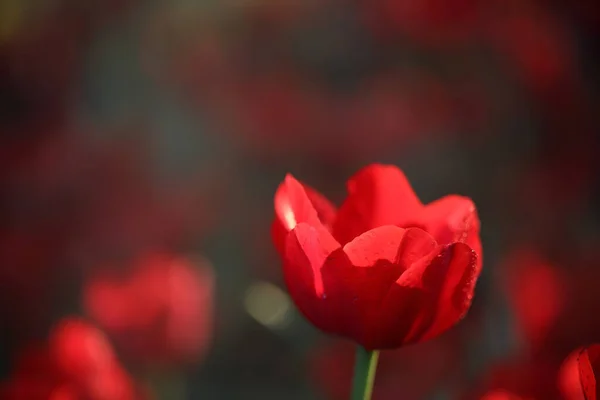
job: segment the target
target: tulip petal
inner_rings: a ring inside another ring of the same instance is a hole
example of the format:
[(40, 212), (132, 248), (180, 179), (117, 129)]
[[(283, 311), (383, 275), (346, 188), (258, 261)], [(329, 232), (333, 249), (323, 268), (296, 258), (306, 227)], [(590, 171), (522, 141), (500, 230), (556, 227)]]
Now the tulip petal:
[(367, 232), (356, 238), (344, 247), (346, 261), (329, 262), (321, 269), (328, 302), (330, 298), (335, 308), (331, 309), (335, 316), (338, 324), (337, 333), (352, 338), (362, 344), (369, 343), (369, 337), (376, 323), (376, 314), (372, 311), (378, 308), (389, 289), (404, 270), (404, 266), (397, 262), (397, 256), (398, 250), (402, 245), (406, 230), (393, 226), (383, 226)]
[(482, 249), (479, 232), (480, 230), (480, 224), (476, 208), (472, 200), (466, 197), (455, 195), (449, 195), (430, 203), (424, 207), (418, 218), (418, 222), (423, 225), (428, 232), (436, 239), (439, 244), (448, 244), (456, 242), (461, 242), (465, 243), (475, 251), (479, 257), (478, 268), (481, 269), (482, 255)]
[[(377, 262), (384, 261), (391, 263), (397, 263), (399, 256), (405, 254), (402, 250), (413, 246), (417, 240), (414, 239), (413, 229), (407, 230), (391, 225), (386, 225), (368, 231), (362, 234), (344, 246), (344, 250), (352, 264), (356, 267), (373, 267)], [(397, 264), (402, 273), (408, 266)], [(431, 241), (425, 244), (435, 243), (432, 238), (427, 235)], [(396, 279), (400, 274), (399, 272)]]
[(322, 269), (326, 262), (333, 264), (337, 262), (348, 263), (341, 247), (329, 232), (321, 226), (316, 227), (305, 223), (299, 223), (288, 235), (286, 242), (283, 269), (285, 283), (291, 296), (302, 313), (315, 325), (325, 331), (335, 333), (337, 324), (335, 317), (330, 310), (338, 310), (343, 306), (333, 303), (339, 300), (327, 292), (323, 282)]
[(319, 222), (318, 215), (304, 188), (304, 186), (289, 173), (285, 178), (284, 182), (279, 187), (275, 196), (275, 210), (277, 218), (288, 232), (295, 228), (298, 223), (303, 223), (315, 224)]
[[(417, 288), (400, 288), (396, 283), (398, 277), (423, 259), (427, 260), (434, 256), (439, 247), (433, 238), (426, 232), (417, 228), (404, 229), (393, 226), (384, 226), (365, 233), (343, 247), (353, 267), (337, 273), (338, 285), (343, 282), (346, 318), (353, 321), (346, 330), (345, 334), (355, 339), (367, 349), (398, 347), (402, 343), (403, 337), (410, 328), (421, 311), (419, 307), (425, 300), (427, 293)], [(396, 302), (390, 300), (390, 292), (394, 292), (392, 297)], [(403, 292), (397, 297), (398, 292)]]
[(422, 205), (413, 190), (403, 172), (394, 166), (374, 164), (362, 169), (349, 180), (347, 186), (348, 196), (338, 211), (332, 230), (335, 237), (342, 244), (348, 243), (356, 237), (369, 230), (383, 225), (397, 225), (419, 211)]
[(423, 260), (428, 260), (439, 246), (433, 237), (427, 232), (419, 228), (407, 228), (402, 245), (398, 250), (398, 254), (396, 256), (397, 262), (403, 266), (404, 271), (412, 268), (416, 265), (423, 262)]
[[(478, 275), (477, 266), (477, 255), (470, 247), (463, 243), (455, 243), (445, 247), (423, 271), (422, 280), (425, 290), (429, 292), (429, 305), (425, 306), (433, 311), (431, 318), (425, 330), (418, 329), (413, 333), (420, 341), (432, 338), (447, 330), (464, 317), (471, 304)], [(402, 275), (399, 280), (400, 285), (403, 281)], [(414, 340), (409, 336), (408, 340)]]
[(382, 311), (380, 331), (389, 335), (378, 340), (391, 348), (432, 338), (449, 328), (462, 318), (470, 306), (476, 279), (476, 254), (466, 245), (461, 242), (445, 246), (439, 246), (429, 253), (420, 258), (414, 257), (413, 265), (406, 270), (391, 288), (382, 305)]
[(282, 255), (285, 250), (285, 241), (288, 233), (299, 223), (306, 223), (316, 226), (322, 224), (327, 227), (331, 227), (336, 213), (335, 207), (322, 195), (311, 187), (304, 185), (297, 180), (289, 173), (283, 182), (278, 188), (276, 192), (274, 201), (275, 211), (275, 219), (271, 227), (271, 233), (276, 248)]
[(585, 400), (597, 400), (600, 396), (600, 388), (597, 384), (596, 375), (600, 370), (600, 345), (592, 345), (582, 350), (578, 359), (580, 380)]
[(316, 211), (319, 219), (322, 224), (330, 230), (333, 225), (337, 211), (335, 206), (323, 195), (313, 188), (305, 184), (303, 184), (304, 189), (309, 199)]
[(582, 381), (580, 375), (580, 369), (579, 364), (581, 355), (585, 350), (585, 348), (578, 348), (570, 354), (564, 361), (558, 373), (558, 386), (563, 398), (567, 400), (586, 400), (583, 392)]
[(368, 348), (379, 341), (380, 333), (379, 310), (391, 287), (396, 286), (396, 281), (403, 272), (438, 247), (432, 237), (422, 230), (415, 228), (407, 230), (394, 226), (383, 226), (367, 232), (361, 235), (341, 249), (330, 233), (323, 228), (317, 228), (301, 223), (289, 235), (286, 250), (286, 261), (284, 267), (285, 280), (291, 295), (302, 312), (311, 322), (324, 331), (352, 338)]

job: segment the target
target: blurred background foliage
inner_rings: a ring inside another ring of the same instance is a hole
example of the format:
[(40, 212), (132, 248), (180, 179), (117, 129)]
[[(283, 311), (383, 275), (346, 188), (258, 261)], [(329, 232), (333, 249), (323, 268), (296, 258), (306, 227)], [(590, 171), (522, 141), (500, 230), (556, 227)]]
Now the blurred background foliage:
[(598, 148), (600, 4), (594, 1), (490, 0), (318, 0), (139, 1), (135, 0), (0, 0), (0, 357), (5, 386), (18, 385), (15, 365), (32, 343), (46, 342), (53, 326), (65, 316), (78, 315), (103, 330), (130, 378), (151, 399), (343, 399), (348, 390), (353, 351), (346, 342), (322, 336), (299, 316), (286, 294), (269, 234), (274, 190), (288, 171), (338, 202), (344, 197), (346, 178), (369, 162), (386, 162), (402, 167), (425, 203), (452, 192), (472, 197), (480, 210), (485, 262), (473, 309), (456, 329), (433, 342), (384, 354), (377, 379), (375, 399), (473, 399), (490, 389), (501, 388), (543, 400), (557, 398), (556, 375), (561, 362), (573, 348), (599, 339), (597, 279), (600, 275)]

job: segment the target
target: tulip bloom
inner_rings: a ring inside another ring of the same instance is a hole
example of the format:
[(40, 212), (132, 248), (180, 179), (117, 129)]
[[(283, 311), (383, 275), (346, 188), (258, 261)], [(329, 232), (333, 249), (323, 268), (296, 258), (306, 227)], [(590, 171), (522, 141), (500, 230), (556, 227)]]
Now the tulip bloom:
[(46, 344), (40, 347), (33, 347), (23, 352), (17, 361), (9, 381), (0, 386), (0, 395), (3, 399), (16, 400), (126, 400), (138, 400), (148, 398), (136, 386), (132, 379), (120, 364), (114, 353), (110, 344), (99, 330), (84, 321), (74, 318), (65, 318), (53, 329)]
[(596, 344), (575, 350), (564, 362), (559, 375), (559, 386), (565, 399), (570, 400), (595, 400), (600, 399), (600, 387), (597, 385), (596, 374), (600, 372), (600, 345)]
[(284, 278), (289, 291), (300, 311), (316, 326), (326, 332), (351, 338), (368, 350), (392, 348), (433, 338), (451, 327), (465, 315), (471, 303), (475, 284), (481, 269), (481, 245), (479, 235), (479, 221), (473, 201), (465, 197), (450, 195), (426, 205), (420, 202), (402, 172), (396, 167), (375, 164), (360, 170), (348, 183), (348, 196), (338, 210), (322, 195), (288, 175), (275, 194), (275, 220), (272, 228), (273, 240), (282, 257)]
[(548, 334), (556, 324), (565, 307), (566, 299), (567, 280), (558, 268), (552, 265), (533, 249), (522, 248), (512, 252), (500, 269), (505, 275), (505, 292), (514, 314), (516, 324), (526, 343), (536, 351), (540, 351)]
[(130, 272), (119, 276), (104, 272), (90, 278), (84, 289), (84, 304), (87, 311), (131, 358), (146, 363), (173, 364), (195, 362), (208, 351), (212, 339), (214, 276), (211, 266), (207, 260), (198, 259), (198, 266), (190, 259), (167, 254), (153, 253), (139, 258)]

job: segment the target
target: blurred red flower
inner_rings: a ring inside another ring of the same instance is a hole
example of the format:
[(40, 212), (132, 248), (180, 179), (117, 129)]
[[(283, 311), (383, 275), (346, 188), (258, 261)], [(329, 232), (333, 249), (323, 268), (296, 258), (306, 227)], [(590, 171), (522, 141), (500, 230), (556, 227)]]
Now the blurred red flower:
[(16, 400), (128, 400), (144, 398), (126, 372), (119, 364), (110, 346), (102, 332), (85, 322), (75, 318), (68, 318), (61, 321), (53, 330), (46, 345), (39, 347), (32, 347), (22, 353), (17, 361), (9, 381), (4, 384), (1, 390), (3, 399)]
[(364, 14), (367, 18), (367, 22), (373, 31), (380, 36), (386, 37), (400, 34), (408, 37), (422, 46), (438, 46), (442, 47), (450, 45), (463, 43), (477, 33), (478, 14), (480, 6), (479, 2), (471, 0), (462, 0), (442, 1), (438, 0), (412, 1), (377, 0), (372, 2), (368, 1), (361, 2), (364, 8)]
[(577, 349), (568, 356), (562, 367), (559, 376), (559, 387), (563, 395), (566, 400), (595, 400), (600, 398), (600, 387), (597, 386), (596, 375), (600, 370), (600, 345), (595, 344), (587, 347)]
[(214, 275), (207, 261), (202, 260), (197, 266), (190, 260), (163, 254), (152, 254), (139, 259), (130, 273), (125, 276), (104, 271), (91, 278), (85, 288), (85, 306), (89, 314), (99, 322), (121, 347), (123, 351), (137, 360), (156, 363), (189, 362), (197, 360), (208, 348), (212, 333)]
[(553, 364), (542, 361), (532, 361), (521, 359), (516, 359), (502, 364), (495, 364), (486, 374), (480, 384), (473, 385), (469, 388), (467, 393), (459, 398), (467, 400), (556, 400), (560, 399), (555, 383), (557, 370)]
[(499, 54), (505, 57), (519, 79), (543, 101), (548, 101), (549, 91), (561, 85), (571, 84), (577, 71), (574, 41), (570, 37), (567, 27), (558, 15), (552, 12), (552, 7), (543, 7), (542, 3), (534, 1), (515, 1), (511, 2), (500, 2), (487, 10), (490, 16), (484, 25), (486, 35)]
[(506, 274), (506, 291), (519, 329), (527, 344), (537, 350), (545, 339), (550, 329), (555, 325), (565, 306), (566, 296), (566, 279), (562, 276), (561, 271), (545, 260), (536, 251), (528, 249), (521, 249), (512, 253), (502, 269)]
[(368, 349), (393, 348), (435, 337), (452, 326), (464, 316), (470, 306), (476, 281), (481, 269), (481, 244), (479, 236), (479, 221), (475, 207), (469, 198), (452, 195), (424, 206), (416, 196), (402, 172), (397, 167), (374, 164), (361, 170), (348, 183), (349, 195), (337, 212), (329, 201), (312, 189), (305, 187), (289, 174), (275, 194), (275, 220), (272, 231), (275, 243), (282, 255), (285, 281), (292, 297), (303, 314), (316, 326), (326, 332), (337, 334), (353, 339)]

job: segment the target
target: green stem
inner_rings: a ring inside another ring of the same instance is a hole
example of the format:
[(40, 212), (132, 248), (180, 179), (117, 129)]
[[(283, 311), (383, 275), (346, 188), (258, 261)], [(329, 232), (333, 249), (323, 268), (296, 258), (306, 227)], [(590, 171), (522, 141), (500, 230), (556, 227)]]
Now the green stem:
[(370, 400), (371, 398), (373, 388), (379, 353), (377, 350), (369, 351), (360, 346), (357, 347), (356, 355), (354, 375), (352, 396), (352, 400)]

